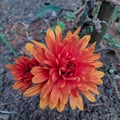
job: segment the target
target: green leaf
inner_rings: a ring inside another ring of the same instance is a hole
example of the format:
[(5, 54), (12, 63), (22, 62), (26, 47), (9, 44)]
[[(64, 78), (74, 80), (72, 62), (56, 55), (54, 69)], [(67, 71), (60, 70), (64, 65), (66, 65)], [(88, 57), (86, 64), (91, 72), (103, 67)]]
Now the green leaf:
[(55, 31), (56, 25), (53, 25), (52, 30)]
[(42, 29), (38, 32), (42, 33), (46, 33), (47, 31), (43, 29)]
[(76, 17), (72, 12), (68, 12), (65, 14), (65, 18), (69, 21), (74, 21)]
[(54, 14), (58, 15), (61, 10), (62, 9), (58, 6), (52, 5), (44, 5), (44, 6), (40, 8), (37, 14), (38, 19), (39, 18), (43, 18), (47, 16), (49, 16), (49, 14)]
[(8, 47), (15, 57), (18, 57), (18, 55), (14, 49), (12, 47), (3, 34), (0, 34), (0, 38), (7, 47)]
[(120, 42), (117, 42), (117, 44), (116, 42), (114, 46), (119, 48), (120, 46)]
[(88, 25), (87, 30), (89, 33), (93, 32), (93, 26), (89, 26)]
[(114, 42), (115, 44), (115, 39), (114, 38), (110, 38), (109, 41), (109, 42), (113, 44)]
[(108, 40), (110, 37), (110, 35), (109, 34), (105, 34), (104, 36), (105, 37), (103, 38)]

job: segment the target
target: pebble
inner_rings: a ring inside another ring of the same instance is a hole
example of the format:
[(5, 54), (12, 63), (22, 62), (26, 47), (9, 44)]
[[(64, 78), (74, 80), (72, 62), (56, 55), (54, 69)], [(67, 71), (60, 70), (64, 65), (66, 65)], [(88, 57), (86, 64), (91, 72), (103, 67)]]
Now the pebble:
[(0, 71), (0, 75), (4, 73), (5, 73), (5, 69), (1, 68)]

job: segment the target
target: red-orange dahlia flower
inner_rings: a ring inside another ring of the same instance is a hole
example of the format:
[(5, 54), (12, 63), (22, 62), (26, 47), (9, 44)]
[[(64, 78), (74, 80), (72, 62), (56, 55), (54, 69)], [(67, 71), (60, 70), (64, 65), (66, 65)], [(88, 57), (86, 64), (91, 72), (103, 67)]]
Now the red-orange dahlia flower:
[(32, 80), (33, 76), (31, 72), (31, 69), (39, 64), (34, 58), (30, 58), (22, 56), (18, 57), (20, 58), (15, 58), (15, 64), (10, 64), (6, 65), (6, 69), (7, 68), (11, 70), (11, 74), (15, 77), (14, 80), (16, 81), (14, 85), (13, 84), (13, 89), (20, 89), (20, 92), (23, 92), (27, 89), (32, 85)]
[(50, 29), (48, 29), (46, 36), (46, 45), (42, 43), (32, 40), (32, 43), (28, 43), (27, 42), (26, 47), (28, 51), (40, 64), (40, 65), (32, 68), (31, 73), (35, 76), (32, 78), (32, 82), (36, 85), (28, 89), (24, 94), (26, 96), (32, 96), (36, 94), (36, 93), (40, 93), (40, 108), (44, 109), (48, 104), (50, 108), (50, 109), (54, 109), (56, 107), (58, 111), (62, 112), (64, 108), (67, 103), (68, 100), (72, 109), (79, 108), (79, 110), (83, 110), (83, 102), (81, 94), (85, 96), (86, 98), (92, 102), (95, 102), (95, 98), (94, 94), (99, 94), (98, 88), (97, 85), (102, 83), (104, 82), (100, 79), (104, 76), (104, 73), (95, 69), (98, 68), (102, 66), (102, 62), (98, 61), (101, 55), (93, 53), (95, 49), (95, 43), (90, 46), (91, 47), (86, 48), (90, 39), (90, 36), (88, 35), (85, 36), (79, 40), (78, 34), (80, 29), (78, 28), (73, 34), (69, 31), (64, 39), (62, 41), (62, 34), (61, 30), (59, 26), (57, 26), (55, 31), (55, 35), (54, 32)]

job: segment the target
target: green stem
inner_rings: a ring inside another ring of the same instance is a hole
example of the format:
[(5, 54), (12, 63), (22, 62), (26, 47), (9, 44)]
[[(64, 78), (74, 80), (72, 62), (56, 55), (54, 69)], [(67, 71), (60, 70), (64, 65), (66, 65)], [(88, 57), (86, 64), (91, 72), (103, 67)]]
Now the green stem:
[(115, 9), (115, 5), (113, 5), (109, 2), (103, 1), (99, 12), (98, 14), (98, 18), (101, 20), (101, 24), (102, 28), (100, 33), (99, 33), (95, 30), (93, 31), (92, 36), (91, 43), (95, 42), (96, 40), (97, 42), (97, 48), (99, 44), (104, 36), (106, 32), (106, 31), (110, 25), (111, 21), (112, 21), (112, 17), (114, 13)]
[(0, 34), (0, 38), (7, 47), (8, 47), (15, 57), (18, 57), (18, 55), (14, 50), (12, 47), (3, 34)]

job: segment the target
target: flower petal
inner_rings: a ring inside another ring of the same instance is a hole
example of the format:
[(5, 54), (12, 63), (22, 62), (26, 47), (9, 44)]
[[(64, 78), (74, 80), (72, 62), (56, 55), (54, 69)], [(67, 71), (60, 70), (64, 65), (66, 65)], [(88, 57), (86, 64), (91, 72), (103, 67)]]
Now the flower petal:
[(75, 32), (74, 32), (72, 36), (77, 36), (80, 31), (81, 28), (79, 26)]
[(96, 72), (92, 72), (91, 75), (94, 75), (100, 78), (104, 77), (105, 73), (104, 75), (104, 72), (100, 71), (94, 71)]
[(13, 89), (19, 89), (24, 86), (24, 82), (20, 81), (16, 82), (13, 86), (12, 85)]
[(46, 37), (46, 41), (47, 47), (48, 47), (50, 51), (54, 51), (55, 47), (55, 37), (54, 32), (50, 29), (48, 29)]
[(47, 74), (43, 73), (38, 73), (40, 74), (35, 75), (32, 80), (33, 83), (41, 83), (47, 80), (49, 77)]
[(34, 45), (40, 48), (44, 48), (42, 49), (47, 50), (47, 48), (45, 44), (38, 42), (35, 40), (31, 40)]
[(54, 86), (53, 90), (51, 92), (50, 97), (51, 101), (57, 103), (58, 99), (60, 96), (60, 89), (56, 86)]
[(55, 42), (55, 35), (52, 29), (49, 28), (47, 31), (47, 35)]
[(62, 41), (62, 32), (60, 27), (58, 26), (57, 25), (55, 30), (56, 36), (56, 41)]
[(48, 81), (44, 86), (41, 91), (41, 98), (43, 98), (43, 99), (49, 94), (50, 94), (54, 87), (55, 83)]
[(40, 100), (40, 104), (39, 105), (41, 109), (43, 109), (48, 105), (49, 101), (49, 95), (45, 97), (45, 98)]
[(66, 104), (68, 100), (68, 94), (65, 94), (61, 92), (60, 99), (60, 103)]
[(72, 36), (72, 32), (70, 31), (68, 31), (66, 35), (66, 38), (69, 38), (65, 40), (69, 40)]
[(91, 92), (87, 91), (83, 92), (83, 93), (88, 100), (92, 102), (95, 102), (96, 101), (95, 97)]
[(90, 56), (86, 58), (86, 61), (92, 61), (96, 60), (100, 58), (100, 54), (92, 54), (94, 55), (90, 55)]
[(84, 110), (83, 105), (83, 100), (80, 94), (77, 99), (78, 101), (77, 106), (79, 109), (79, 110), (83, 111)]
[(58, 86), (54, 86), (54, 87), (50, 95), (50, 100), (49, 105), (52, 110), (56, 105), (57, 105), (59, 97), (60, 97), (60, 92), (58, 88), (56, 87)]
[(94, 67), (98, 68), (103, 66), (103, 63), (99, 61), (94, 61), (96, 62), (92, 62), (91, 65), (96, 66)]
[(70, 95), (70, 105), (73, 110), (77, 107), (77, 97), (76, 97), (71, 94)]
[(91, 36), (89, 35), (85, 35), (85, 36), (81, 38), (79, 42), (79, 46), (80, 50), (82, 50), (86, 48), (91, 38)]
[(35, 51), (34, 46), (32, 43), (26, 43), (26, 48), (29, 53), (33, 55)]
[(35, 75), (41, 73), (43, 69), (41, 68), (43, 67), (41, 67), (35, 66), (37, 67), (33, 67), (31, 71), (32, 74)]
[(65, 106), (65, 104), (60, 103), (60, 101), (59, 99), (57, 106), (57, 110), (60, 112), (62, 112)]
[(48, 69), (45, 68), (40, 66), (35, 66), (37, 67), (33, 67), (31, 71), (32, 74), (34, 75), (42, 73), (44, 74), (48, 74), (49, 70), (48, 72)]
[(97, 79), (93, 81), (91, 81), (97, 84), (98, 85), (103, 84), (103, 83), (102, 79)]
[(40, 94), (41, 88), (41, 84), (36, 84), (38, 85), (35, 85), (28, 89), (24, 92), (24, 96), (29, 97), (39, 94)]
[(96, 84), (90, 83), (83, 83), (83, 86), (86, 88), (88, 88), (86, 89), (97, 95), (99, 95), (98, 86), (97, 88)]
[(61, 79), (59, 79), (57, 85), (58, 87), (63, 88), (65, 85), (65, 80)]

